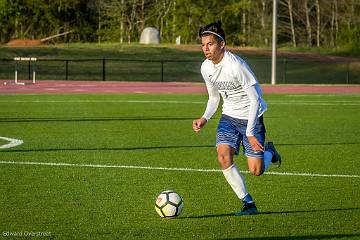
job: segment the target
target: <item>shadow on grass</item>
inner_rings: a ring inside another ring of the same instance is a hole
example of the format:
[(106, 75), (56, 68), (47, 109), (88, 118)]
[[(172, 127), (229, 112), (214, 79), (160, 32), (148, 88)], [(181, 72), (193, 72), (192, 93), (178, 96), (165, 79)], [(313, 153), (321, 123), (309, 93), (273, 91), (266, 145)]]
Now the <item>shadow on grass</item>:
[[(195, 145), (191, 146), (182, 145), (178, 146), (160, 146), (138, 147), (87, 147), (65, 148), (55, 148), (33, 149), (0, 149), (0, 152), (46, 152), (67, 151), (133, 151), (140, 150), (173, 149), (199, 148), (215, 148), (215, 146), (213, 145), (201, 145), (197, 146)], [(359, 145), (360, 143), (347, 143), (343, 142), (345, 143), (331, 143), (311, 144), (313, 143), (305, 144), (275, 144), (278, 146), (301, 146), (324, 145)]]
[(144, 117), (140, 116), (136, 117), (113, 117), (91, 118), (0, 118), (0, 122), (8, 122), (12, 123), (23, 122), (91, 122), (112, 121), (172, 121), (187, 120), (192, 121), (196, 118), (194, 116), (193, 118), (187, 117)]
[(211, 214), (207, 215), (192, 216), (184, 217), (179, 217), (179, 219), (194, 219), (213, 218), (226, 217), (230, 216), (235, 217), (249, 217), (257, 215), (276, 215), (276, 214), (280, 215), (287, 214), (306, 213), (328, 212), (339, 211), (347, 211), (360, 210), (360, 208), (339, 208), (335, 209), (329, 209), (309, 210), (303, 210), (283, 211), (271, 211), (259, 212), (255, 214), (244, 216), (235, 216), (234, 213)]
[(0, 148), (0, 152), (46, 152), (67, 151), (124, 151), (145, 150), (151, 150), (166, 149), (170, 149), (191, 148), (215, 148), (215, 146), (213, 145), (202, 145), (198, 146), (164, 146), (144, 147), (104, 147), (84, 148), (79, 147), (77, 148), (59, 148), (39, 149), (9, 149), (1, 150)]
[(360, 142), (329, 142), (325, 143), (290, 143), (286, 144), (276, 143), (276, 146), (322, 146), (339, 145), (356, 145), (360, 144)]
[(360, 235), (360, 234), (324, 234), (320, 235), (311, 235), (291, 236), (279, 236), (263, 237), (265, 236), (257, 237), (251, 237), (231, 238), (223, 238), (226, 239), (230, 239), (255, 240), (260, 240), (258, 239), (267, 240), (288, 240), (286, 239), (293, 240), (300, 240), (300, 239), (304, 240), (309, 239), (307, 240), (316, 239), (337, 239), (355, 237), (359, 237)]

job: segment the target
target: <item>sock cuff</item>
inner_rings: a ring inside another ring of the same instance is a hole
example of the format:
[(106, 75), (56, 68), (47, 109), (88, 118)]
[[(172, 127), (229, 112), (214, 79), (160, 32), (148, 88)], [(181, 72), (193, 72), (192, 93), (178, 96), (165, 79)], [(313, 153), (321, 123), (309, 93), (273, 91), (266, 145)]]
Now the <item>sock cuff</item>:
[(236, 165), (234, 162), (231, 166), (226, 169), (221, 170), (223, 171), (221, 172), (226, 173), (230, 171), (231, 171), (231, 169), (235, 167), (236, 169)]
[(253, 203), (253, 200), (250, 194), (248, 192), (242, 200), (244, 202), (249, 203)]
[(268, 153), (274, 154), (274, 151), (272, 149), (268, 148), (267, 149), (266, 147), (265, 152), (270, 152)]

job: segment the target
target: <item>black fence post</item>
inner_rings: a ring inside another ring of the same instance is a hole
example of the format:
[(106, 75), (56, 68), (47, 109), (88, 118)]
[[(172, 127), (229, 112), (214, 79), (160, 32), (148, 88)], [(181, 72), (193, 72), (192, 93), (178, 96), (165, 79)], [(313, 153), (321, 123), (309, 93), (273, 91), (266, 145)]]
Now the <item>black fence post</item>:
[(161, 61), (161, 82), (165, 81), (164, 80), (164, 61)]
[[(31, 63), (29, 62), (31, 62), (29, 59), (28, 64), (28, 80), (31, 80)], [(31, 57), (30, 58), (31, 60)]]
[(65, 72), (66, 78), (64, 79), (68, 80), (68, 64), (69, 60), (65, 60)]
[(106, 69), (106, 61), (104, 57), (102, 60), (102, 81), (106, 81), (106, 71), (105, 73)]
[(347, 62), (347, 68), (346, 83), (349, 84), (350, 82), (350, 62)]
[(286, 83), (286, 63), (287, 65), (286, 57), (284, 57), (283, 62), (283, 83)]

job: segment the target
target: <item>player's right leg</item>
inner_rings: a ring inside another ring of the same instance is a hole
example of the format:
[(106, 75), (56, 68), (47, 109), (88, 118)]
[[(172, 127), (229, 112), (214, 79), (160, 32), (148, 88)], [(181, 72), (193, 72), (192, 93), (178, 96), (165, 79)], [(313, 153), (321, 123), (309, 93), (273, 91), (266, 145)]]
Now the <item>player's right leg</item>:
[(246, 196), (249, 195), (248, 190), (247, 192), (245, 181), (243, 177), (237, 167), (233, 162), (233, 158), (235, 150), (231, 147), (225, 144), (221, 144), (217, 146), (218, 156), (218, 160), (225, 178), (233, 190), (240, 200), (244, 201)]
[(251, 196), (247, 191), (245, 181), (233, 160), (234, 155), (239, 152), (240, 143), (242, 136), (237, 130), (237, 120), (223, 115), (219, 123), (217, 130), (217, 134), (216, 141), (218, 156), (218, 160), (222, 169), (222, 171), (227, 181), (232, 188), (235, 193), (238, 197), (243, 203), (243, 209), (237, 215), (244, 215), (254, 213), (254, 209), (256, 211), (255, 205)]
[(237, 167), (233, 162), (233, 158), (235, 151), (235, 149), (225, 144), (221, 144), (217, 146), (218, 156), (218, 160), (221, 166), (223, 174), (224, 174), (225, 178), (239, 199), (243, 202), (243, 206), (241, 211), (234, 213), (238, 216), (243, 215), (247, 215), (256, 213), (257, 211), (255, 204), (251, 196), (247, 191), (245, 181), (243, 177)]

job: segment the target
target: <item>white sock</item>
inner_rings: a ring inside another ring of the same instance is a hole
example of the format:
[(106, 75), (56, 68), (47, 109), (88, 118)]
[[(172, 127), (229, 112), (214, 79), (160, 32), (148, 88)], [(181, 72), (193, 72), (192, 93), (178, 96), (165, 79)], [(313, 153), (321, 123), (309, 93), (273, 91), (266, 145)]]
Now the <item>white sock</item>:
[(245, 181), (244, 179), (237, 168), (238, 167), (234, 164), (228, 168), (222, 171), (227, 181), (232, 188), (235, 193), (238, 197), (239, 199), (243, 200), (248, 193), (245, 185)]
[(268, 169), (271, 163), (272, 158), (273, 156), (273, 152), (271, 151), (266, 150), (264, 153), (263, 161), (264, 165), (264, 172)]

